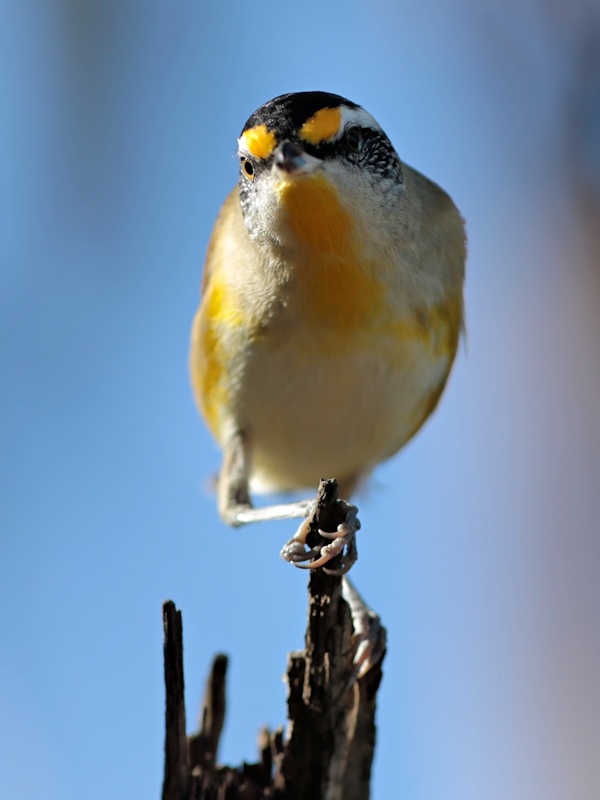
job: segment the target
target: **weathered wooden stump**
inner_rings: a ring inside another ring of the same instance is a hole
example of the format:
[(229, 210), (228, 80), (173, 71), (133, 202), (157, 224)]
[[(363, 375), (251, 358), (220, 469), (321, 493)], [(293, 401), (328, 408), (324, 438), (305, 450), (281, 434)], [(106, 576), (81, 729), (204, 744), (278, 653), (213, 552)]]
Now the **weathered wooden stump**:
[[(217, 751), (225, 713), (227, 656), (218, 655), (214, 660), (203, 703), (200, 731), (186, 737), (181, 613), (170, 600), (163, 605), (166, 702), (165, 770), (162, 800), (318, 800), (368, 800), (371, 768), (375, 744), (375, 710), (383, 657), (361, 678), (356, 678), (356, 638), (349, 607), (342, 594), (342, 577), (329, 575), (319, 569), (310, 573), (308, 622), (304, 651), (291, 653), (288, 659), (288, 730), (261, 731), (259, 738), (259, 760), (255, 763), (232, 767), (217, 765)], [(318, 536), (318, 529), (333, 530), (340, 522), (336, 481), (322, 481), (319, 491), (317, 509), (311, 522), (311, 537)]]

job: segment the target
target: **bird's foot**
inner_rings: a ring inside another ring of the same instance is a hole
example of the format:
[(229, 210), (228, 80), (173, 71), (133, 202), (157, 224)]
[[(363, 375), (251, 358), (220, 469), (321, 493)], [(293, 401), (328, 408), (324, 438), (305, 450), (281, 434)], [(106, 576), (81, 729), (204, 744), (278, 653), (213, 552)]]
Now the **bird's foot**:
[(386, 648), (387, 633), (379, 617), (364, 601), (348, 578), (344, 577), (342, 585), (342, 595), (348, 604), (350, 609), (354, 631), (356, 650), (353, 662), (354, 666), (354, 671), (350, 679), (350, 683), (361, 678), (374, 666), (378, 663), (383, 656)]
[[(334, 502), (344, 514), (344, 519), (333, 532), (328, 532), (318, 528), (318, 535), (330, 542), (326, 544), (319, 543), (309, 548), (307, 539), (314, 521), (314, 514), (302, 522), (295, 534), (284, 546), (280, 556), (298, 568), (307, 569), (314, 569), (322, 566), (327, 574), (341, 575), (347, 572), (357, 560), (356, 532), (360, 529), (360, 522), (357, 516), (358, 511), (357, 507), (343, 500), (338, 499)], [(323, 566), (341, 553), (341, 564), (334, 569)]]

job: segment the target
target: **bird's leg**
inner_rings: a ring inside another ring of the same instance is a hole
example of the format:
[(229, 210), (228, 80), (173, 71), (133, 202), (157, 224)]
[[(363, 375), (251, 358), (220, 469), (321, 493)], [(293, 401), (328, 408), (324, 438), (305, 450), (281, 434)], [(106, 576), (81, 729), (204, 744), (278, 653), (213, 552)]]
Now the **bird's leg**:
[(343, 576), (342, 585), (342, 595), (348, 604), (351, 614), (356, 644), (356, 651), (354, 659), (354, 672), (350, 679), (352, 683), (357, 679), (361, 678), (382, 658), (386, 648), (387, 633), (381, 622), (379, 617), (373, 610), (368, 607), (347, 576)]
[(248, 445), (242, 432), (236, 432), (225, 446), (223, 463), (218, 481), (218, 508), (221, 518), (225, 523), (235, 527), (254, 522), (301, 518), (308, 517), (316, 506), (316, 499), (311, 499), (290, 503), (254, 508), (249, 493), (249, 460)]
[(346, 553), (339, 568), (326, 570), (334, 574), (342, 574), (348, 571), (357, 558), (355, 535), (360, 526), (357, 516), (357, 508), (343, 500), (333, 499), (344, 512), (343, 520), (332, 533), (317, 529), (320, 536), (330, 541), (324, 545), (317, 544), (308, 548), (307, 541), (317, 508), (316, 498), (291, 503), (274, 505), (258, 508), (253, 507), (249, 492), (249, 447), (242, 431), (234, 433), (225, 447), (223, 463), (218, 483), (218, 507), (220, 516), (227, 525), (238, 526), (253, 522), (301, 518), (305, 518), (294, 535), (282, 549), (281, 556), (299, 568), (312, 569), (323, 566), (340, 553), (347, 547)]

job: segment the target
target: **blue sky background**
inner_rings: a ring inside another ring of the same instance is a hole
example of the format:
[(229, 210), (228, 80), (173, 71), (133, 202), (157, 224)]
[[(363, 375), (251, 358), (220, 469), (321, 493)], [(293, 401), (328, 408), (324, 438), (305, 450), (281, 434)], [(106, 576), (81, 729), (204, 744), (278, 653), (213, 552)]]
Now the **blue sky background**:
[(278, 93), (312, 88), (336, 92), (364, 105), (383, 125), (403, 159), (447, 188), (467, 220), (470, 245), (466, 302), (469, 335), (439, 410), (406, 451), (379, 469), (360, 503), (363, 526), (354, 580), (389, 629), (389, 647), (380, 699), (373, 797), (419, 800), (595, 800), (600, 794), (600, 583), (599, 271), (600, 117), (598, 4), (504, 0), (280, 4), (199, 3), (188, 0), (27, 0), (0, 4), (0, 87), (2, 96), (0, 167), (0, 604), (0, 796), (30, 800), (133, 800), (161, 795), (164, 714), (161, 603), (171, 597), (183, 611), (187, 710), (192, 729), (211, 657), (222, 650), (231, 656), (228, 715), (220, 757), (231, 764), (255, 758), (258, 727), (284, 723), (286, 653), (302, 646), (306, 609), (306, 575), (281, 561), (277, 552), (295, 527), (281, 522), (233, 531), (219, 523), (209, 485), (221, 458), (195, 411), (187, 377), (187, 349), (206, 245), (220, 203), (236, 180), (236, 137), (251, 111)]

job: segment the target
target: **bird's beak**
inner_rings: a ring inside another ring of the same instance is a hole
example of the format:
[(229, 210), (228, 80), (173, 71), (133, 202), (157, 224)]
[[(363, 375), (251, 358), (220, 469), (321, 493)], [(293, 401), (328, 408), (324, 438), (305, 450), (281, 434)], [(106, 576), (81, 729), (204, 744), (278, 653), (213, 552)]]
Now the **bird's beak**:
[(274, 153), (273, 168), (275, 172), (289, 176), (296, 174), (311, 173), (322, 164), (322, 160), (308, 154), (303, 150), (301, 146), (288, 140), (284, 140), (279, 144)]

